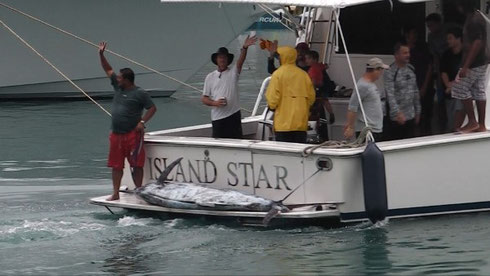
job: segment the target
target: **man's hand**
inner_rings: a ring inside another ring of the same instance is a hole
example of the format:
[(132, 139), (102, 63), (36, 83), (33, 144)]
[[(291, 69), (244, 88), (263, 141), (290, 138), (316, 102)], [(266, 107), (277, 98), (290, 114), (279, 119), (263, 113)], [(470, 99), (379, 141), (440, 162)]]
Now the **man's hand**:
[(248, 47), (255, 44), (257, 40), (257, 37), (255, 36), (250, 37), (248, 35), (244, 42), (243, 47), (241, 51), (239, 59), (237, 61), (236, 65), (238, 74), (240, 74), (247, 55), (247, 51)]
[(222, 98), (216, 101), (214, 101), (214, 106), (220, 107), (225, 106), (227, 105), (227, 101), (226, 98)]
[(141, 133), (144, 133), (145, 126), (144, 125), (142, 122), (139, 122), (136, 127), (136, 130)]
[(449, 82), (446, 88), (445, 92), (447, 95), (451, 95), (451, 93), (453, 82)]
[(243, 47), (245, 49), (246, 49), (250, 46), (255, 44), (258, 38), (255, 35), (251, 37), (249, 36), (248, 35), (244, 42)]
[(107, 42), (100, 42), (99, 45), (99, 55), (101, 64), (103, 69), (106, 73), (106, 75), (110, 78), (114, 72), (112, 68), (108, 62), (104, 55), (104, 52), (106, 48), (107, 44)]
[(352, 138), (354, 135), (354, 130), (350, 125), (346, 125), (344, 128), (344, 136), (347, 140)]
[(468, 69), (467, 67), (463, 67), (459, 72), (459, 75), (458, 75), (460, 79), (463, 78), (465, 78), (468, 74)]
[(271, 59), (272, 57), (273, 59), (275, 55), (276, 55), (278, 46), (278, 42), (279, 41), (275, 40), (270, 44), (269, 50), (268, 48), (270, 55)]
[(415, 124), (418, 125), (419, 125), (421, 116), (419, 115), (421, 114), (417, 114), (415, 117)]
[(107, 42), (100, 42), (99, 45), (99, 54), (103, 54), (106, 48), (107, 44)]
[(404, 125), (406, 121), (406, 119), (403, 113), (402, 112), (398, 112), (396, 119), (397, 123), (400, 125)]

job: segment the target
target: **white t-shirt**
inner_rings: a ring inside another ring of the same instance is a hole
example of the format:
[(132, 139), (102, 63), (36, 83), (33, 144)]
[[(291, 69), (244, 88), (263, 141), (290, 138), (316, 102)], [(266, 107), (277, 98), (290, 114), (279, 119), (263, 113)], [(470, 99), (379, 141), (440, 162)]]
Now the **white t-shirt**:
[(212, 100), (216, 101), (223, 97), (227, 99), (227, 106), (213, 106), (211, 112), (211, 117), (212, 121), (223, 119), (232, 115), (240, 110), (239, 102), (238, 85), (239, 74), (236, 65), (233, 65), (223, 72), (216, 70), (208, 74), (206, 78), (205, 78), (203, 95), (208, 97)]

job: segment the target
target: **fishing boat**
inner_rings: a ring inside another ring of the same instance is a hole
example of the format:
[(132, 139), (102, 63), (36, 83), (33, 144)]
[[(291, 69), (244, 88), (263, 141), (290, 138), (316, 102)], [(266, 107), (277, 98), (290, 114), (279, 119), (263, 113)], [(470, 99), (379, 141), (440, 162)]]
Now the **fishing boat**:
[[(130, 54), (130, 58), (174, 79), (167, 78), (118, 57), (107, 56), (114, 68), (132, 67), (136, 74), (136, 83), (142, 85), (154, 97), (169, 96), (209, 61), (208, 53), (216, 50), (217, 45), (226, 45), (255, 22), (265, 11), (251, 5), (238, 4), (196, 3), (184, 6), (171, 4), (163, 4), (158, 0), (89, 0), (85, 1), (71, 0), (1, 0), (0, 5), (0, 19), (9, 26), (91, 96), (98, 97), (112, 97), (113, 90), (100, 66), (96, 48), (86, 43), (80, 43), (80, 38), (96, 44), (101, 41), (108, 41), (108, 49), (123, 54)], [(65, 98), (79, 98), (86, 97), (26, 47), (4, 28), (0, 28), (1, 44), (0, 49), (1, 53), (0, 62), (5, 65), (0, 76), (0, 100), (18, 99)]]
[[(345, 223), (369, 220), (374, 222), (386, 218), (400, 218), (486, 211), (490, 211), (490, 186), (486, 182), (490, 177), (490, 171), (486, 166), (490, 150), (490, 132), (463, 134), (452, 133), (392, 141), (376, 142), (375, 146), (380, 150), (372, 154), (373, 143), (355, 147), (317, 147), (313, 145), (273, 141), (270, 114), (266, 111), (258, 112), (268, 80), (266, 79), (261, 89), (252, 116), (242, 119), (244, 139), (211, 139), (211, 124), (207, 124), (150, 132), (145, 135), (146, 158), (144, 183), (154, 182), (169, 163), (179, 158), (184, 158), (168, 179), (178, 182), (193, 183), (219, 189), (229, 189), (281, 202), (291, 210), (280, 214), (277, 218), (288, 221), (311, 219)], [(302, 20), (304, 35), (307, 42), (323, 54), (323, 60), (330, 65), (329, 73), (337, 82), (351, 88), (364, 69), (364, 61), (374, 56), (390, 59), (386, 52), (366, 54), (349, 54), (345, 45), (339, 45), (345, 34), (342, 30), (342, 14), (347, 15), (349, 7), (367, 10), (389, 3), (385, 1), (300, 1), (236, 1), (241, 3), (292, 4), (305, 6), (310, 16)], [(197, 209), (193, 210), (170, 208), (151, 205), (132, 194), (123, 194), (120, 200), (106, 201), (107, 196), (92, 198), (90, 202), (97, 205), (137, 210), (147, 210), (166, 213), (261, 219), (265, 216), (265, 212), (240, 212)], [(341, 137), (341, 126), (345, 124), (347, 99), (333, 99), (332, 103), (337, 115), (337, 124), (329, 129), (333, 137)], [(406, 0), (396, 4), (404, 8), (411, 5), (423, 10), (422, 18), (441, 7), (449, 1), (426, 2)], [(130, 189), (134, 189), (128, 168), (123, 183)], [(185, 0), (161, 1), (164, 2), (194, 2)], [(490, 120), (487, 113), (487, 125)]]

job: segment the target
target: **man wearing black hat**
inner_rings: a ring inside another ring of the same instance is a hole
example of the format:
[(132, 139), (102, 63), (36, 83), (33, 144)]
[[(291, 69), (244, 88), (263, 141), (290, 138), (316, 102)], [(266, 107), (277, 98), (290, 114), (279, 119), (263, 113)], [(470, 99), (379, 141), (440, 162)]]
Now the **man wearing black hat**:
[(219, 48), (217, 52), (212, 54), (211, 59), (213, 63), (217, 65), (217, 69), (207, 75), (204, 84), (204, 90), (202, 100), (204, 104), (212, 107), (211, 115), (213, 130), (213, 138), (234, 138), (238, 139), (242, 138), (241, 115), (240, 110), (238, 90), (238, 79), (247, 54), (248, 47), (255, 44), (258, 38), (254, 37), (247, 37), (242, 47), (240, 56), (235, 66), (230, 66), (233, 60), (234, 55), (229, 53), (227, 48), (223, 47)]

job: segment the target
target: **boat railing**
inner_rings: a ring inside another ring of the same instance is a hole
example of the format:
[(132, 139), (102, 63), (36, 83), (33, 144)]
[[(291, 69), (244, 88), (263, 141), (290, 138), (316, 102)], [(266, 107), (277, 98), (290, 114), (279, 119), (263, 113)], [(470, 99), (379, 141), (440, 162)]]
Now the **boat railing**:
[(261, 102), (262, 101), (266, 90), (270, 81), (271, 77), (266, 77), (262, 83), (259, 94), (258, 94), (251, 116), (256, 116)]

